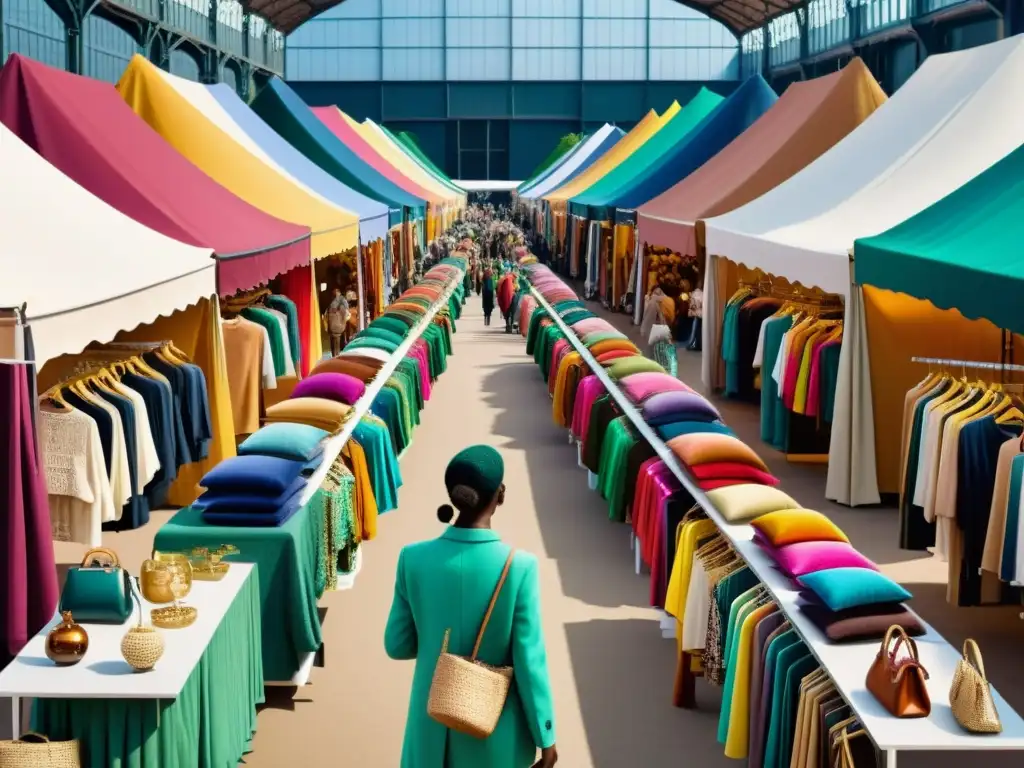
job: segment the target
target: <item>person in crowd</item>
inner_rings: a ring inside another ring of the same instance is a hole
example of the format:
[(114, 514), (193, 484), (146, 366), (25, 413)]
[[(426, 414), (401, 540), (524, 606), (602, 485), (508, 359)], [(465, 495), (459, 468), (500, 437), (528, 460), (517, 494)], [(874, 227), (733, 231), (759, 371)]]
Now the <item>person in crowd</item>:
[(647, 355), (653, 358), (653, 350), (650, 343), (651, 331), (655, 325), (667, 325), (670, 329), (674, 327), (675, 317), (675, 304), (673, 299), (665, 294), (660, 285), (656, 285), (648, 295), (644, 308), (641, 324), (641, 339), (647, 347)]
[(343, 347), (359, 331), (359, 315), (360, 309), (357, 293), (353, 290), (349, 290), (346, 294), (346, 302), (349, 308), (347, 320), (347, 325), (343, 342)]
[(484, 268), (481, 289), (481, 299), (485, 326), (489, 326), (495, 302), (495, 287), (493, 271), (489, 265)]
[(499, 309), (505, 322), (505, 333), (512, 333), (512, 306), (515, 294), (516, 284), (516, 279), (509, 263), (509, 268), (502, 277), (498, 285), (497, 294)]
[[(503, 459), (491, 446), (477, 445), (462, 450), (448, 464), (443, 478), (451, 503), (438, 508), (438, 519), (449, 525), (440, 537), (406, 546), (399, 554), (393, 601), (385, 632), (385, 650), (393, 660), (416, 660), (400, 768), (551, 768), (557, 761), (552, 694), (542, 627), (537, 557), (522, 551), (513, 551), (492, 528), (493, 515), (506, 499)], [(470, 655), (506, 563), (509, 569), (488, 621), (479, 650), (478, 660), (493, 666), (513, 666), (513, 681), (494, 733), (483, 739), (449, 729), (429, 716), (428, 705), (434, 672), (446, 633), (450, 631), (447, 652), (462, 656)]]
[(344, 345), (344, 339), (347, 332), (349, 320), (349, 304), (340, 287), (334, 287), (332, 300), (324, 316), (326, 325), (330, 340), (331, 356), (335, 357), (339, 355)]

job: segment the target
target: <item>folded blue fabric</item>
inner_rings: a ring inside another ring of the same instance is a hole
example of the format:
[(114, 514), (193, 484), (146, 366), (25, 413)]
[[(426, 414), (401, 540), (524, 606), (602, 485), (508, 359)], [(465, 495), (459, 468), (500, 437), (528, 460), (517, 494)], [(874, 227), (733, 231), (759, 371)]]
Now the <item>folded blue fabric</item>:
[(314, 474), (323, 462), (323, 454), (321, 453), (305, 462), (301, 474), (303, 477), (307, 478)]
[(274, 423), (265, 426), (249, 436), (238, 448), (239, 455), (261, 455), (305, 462), (320, 454), (323, 448), (323, 442), (330, 434), (326, 431), (306, 424), (292, 423)]
[(681, 420), (676, 422), (655, 426), (655, 430), (663, 440), (667, 441), (684, 434), (703, 433), (716, 433), (730, 435), (735, 434), (728, 427), (720, 422), (710, 422), (688, 421)]
[(273, 513), (258, 514), (243, 511), (231, 512), (212, 512), (208, 510), (202, 512), (204, 522), (210, 525), (234, 527), (277, 527), (283, 524), (298, 512), (301, 507), (300, 501), (302, 494), (298, 493), (288, 503)]
[(307, 477), (297, 477), (285, 491), (275, 497), (255, 495), (239, 492), (208, 491), (202, 495), (193, 503), (193, 507), (204, 511), (223, 512), (242, 512), (256, 514), (272, 514), (292, 500), (293, 496), (300, 495), (305, 491), (307, 484)]
[(220, 493), (238, 492), (251, 495), (278, 497), (286, 490), (305, 469), (305, 462), (266, 456), (249, 455), (229, 458), (216, 466), (202, 478), (199, 485), (208, 490)]

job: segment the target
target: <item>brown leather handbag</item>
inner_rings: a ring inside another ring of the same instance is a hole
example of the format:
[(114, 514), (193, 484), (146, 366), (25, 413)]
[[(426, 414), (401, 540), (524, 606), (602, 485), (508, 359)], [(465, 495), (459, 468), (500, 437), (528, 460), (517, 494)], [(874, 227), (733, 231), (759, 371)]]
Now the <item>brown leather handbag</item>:
[[(866, 687), (891, 714), (900, 718), (915, 718), (926, 717), (930, 714), (931, 706), (927, 686), (928, 674), (920, 662), (916, 644), (899, 625), (893, 625), (887, 631), (878, 653), (867, 674)], [(902, 645), (908, 653), (902, 659), (897, 658)]]

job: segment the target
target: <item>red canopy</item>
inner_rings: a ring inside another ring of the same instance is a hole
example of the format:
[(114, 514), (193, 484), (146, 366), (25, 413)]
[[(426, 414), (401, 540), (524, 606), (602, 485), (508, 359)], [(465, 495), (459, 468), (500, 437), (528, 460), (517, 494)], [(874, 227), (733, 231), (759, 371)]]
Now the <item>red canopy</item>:
[(261, 212), (215, 182), (178, 153), (127, 105), (111, 84), (61, 71), (13, 53), (0, 73), (0, 121), (60, 171), (119, 211), (152, 229), (182, 242), (212, 249), (218, 256), (218, 287), (223, 296), (260, 285), (279, 274), (310, 262), (309, 228), (286, 222)]

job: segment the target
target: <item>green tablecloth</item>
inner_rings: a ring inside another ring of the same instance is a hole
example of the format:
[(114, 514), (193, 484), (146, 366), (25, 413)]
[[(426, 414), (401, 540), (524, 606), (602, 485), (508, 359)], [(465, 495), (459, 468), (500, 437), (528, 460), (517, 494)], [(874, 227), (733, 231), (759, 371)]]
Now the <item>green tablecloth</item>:
[(264, 674), (268, 681), (282, 682), (290, 680), (298, 670), (303, 656), (319, 650), (322, 640), (317, 604), (320, 595), (316, 586), (316, 575), (323, 548), (324, 519), (311, 511), (322, 506), (307, 504), (278, 528), (213, 526), (204, 522), (200, 511), (190, 507), (182, 509), (159, 530), (154, 541), (154, 548), (164, 552), (185, 551), (202, 546), (217, 547), (223, 544), (234, 544), (240, 551), (230, 560), (257, 563), (260, 574), (260, 595), (262, 614), (262, 643)]
[[(260, 594), (261, 574), (254, 567), (176, 700), (82, 699), (36, 699), (30, 728), (55, 740), (79, 739), (83, 744), (82, 765), (93, 768), (235, 768), (248, 750), (256, 725), (256, 706), (264, 701), (264, 680), (261, 647)], [(173, 630), (167, 630), (167, 642), (173, 642)]]

